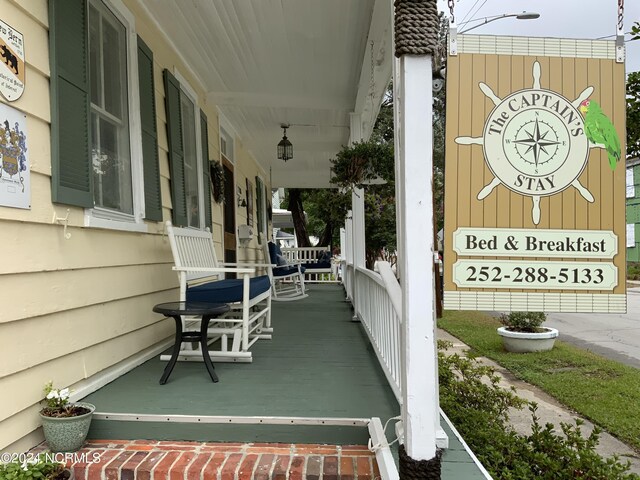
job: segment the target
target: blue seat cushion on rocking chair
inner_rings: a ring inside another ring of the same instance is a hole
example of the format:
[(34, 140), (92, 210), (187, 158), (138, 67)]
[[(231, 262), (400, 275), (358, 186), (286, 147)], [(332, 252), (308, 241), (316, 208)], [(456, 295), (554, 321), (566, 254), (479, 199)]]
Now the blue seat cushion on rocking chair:
[(310, 262), (302, 264), (303, 268), (310, 269), (308, 270), (319, 269), (327, 269), (331, 268), (331, 262), (329, 261), (319, 261), (317, 262)]
[[(290, 275), (293, 274), (298, 273), (298, 267), (293, 265), (287, 265), (285, 266), (279, 267), (275, 267), (273, 270), (273, 275), (277, 277)], [(300, 270), (304, 275), (305, 270), (305, 266), (301, 266)]]
[[(243, 295), (243, 279), (226, 279), (207, 283), (187, 288), (186, 301), (193, 302), (222, 303), (232, 303), (242, 301)], [(270, 289), (270, 281), (268, 275), (250, 278), (250, 298), (252, 299)]]

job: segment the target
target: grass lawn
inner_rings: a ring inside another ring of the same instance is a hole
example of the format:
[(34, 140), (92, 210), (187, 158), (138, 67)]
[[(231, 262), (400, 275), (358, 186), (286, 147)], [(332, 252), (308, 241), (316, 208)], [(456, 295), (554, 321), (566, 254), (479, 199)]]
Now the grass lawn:
[(506, 368), (518, 377), (541, 388), (564, 404), (640, 451), (640, 370), (608, 359), (557, 340), (554, 349), (548, 352), (520, 354), (506, 352), (496, 331), (500, 324), (497, 319), (479, 312), (446, 311), (442, 319), (438, 319), (438, 325), (470, 346), (473, 354), (490, 358)]

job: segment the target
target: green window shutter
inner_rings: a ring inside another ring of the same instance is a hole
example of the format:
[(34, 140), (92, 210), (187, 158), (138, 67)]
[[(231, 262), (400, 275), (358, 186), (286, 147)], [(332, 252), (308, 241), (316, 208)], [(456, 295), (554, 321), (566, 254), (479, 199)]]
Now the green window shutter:
[(51, 112), (52, 164), (52, 201), (82, 207), (94, 207), (90, 151), (90, 132), (89, 128), (90, 108), (88, 60), (88, 8), (86, 0), (66, 0), (62, 1), (49, 1), (49, 9)]
[(212, 218), (211, 205), (212, 201), (211, 194), (211, 187), (208, 144), (208, 127), (207, 118), (203, 111), (200, 109), (201, 142), (202, 154), (203, 182), (205, 225), (207, 227), (212, 231)]
[(264, 187), (261, 178), (257, 176), (255, 177), (256, 187), (256, 199), (258, 236), (258, 240), (261, 245), (263, 240), (262, 238), (265, 227), (264, 222), (264, 212), (263, 197)]
[(177, 79), (165, 68), (164, 73), (165, 100), (167, 123), (167, 131), (171, 180), (171, 188), (173, 212), (172, 213), (173, 223), (178, 226), (188, 226), (185, 186), (184, 157), (180, 95), (181, 96), (180, 85)]
[(143, 166), (145, 209), (145, 219), (162, 222), (162, 210), (157, 136), (157, 128), (153, 66), (153, 53), (140, 37), (138, 37), (138, 70), (139, 78), (140, 110), (142, 137)]

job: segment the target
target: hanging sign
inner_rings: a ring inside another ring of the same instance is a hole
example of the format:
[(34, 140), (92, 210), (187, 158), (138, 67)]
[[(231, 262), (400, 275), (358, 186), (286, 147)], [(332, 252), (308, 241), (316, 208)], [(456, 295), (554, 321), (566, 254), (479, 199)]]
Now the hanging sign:
[(11, 102), (17, 100), (23, 94), (25, 83), (25, 70), (24, 39), (23, 35), (12, 27), (0, 20), (0, 61), (0, 92), (4, 98)]
[(26, 115), (7, 105), (0, 103), (0, 206), (6, 206), (26, 209), (30, 209), (30, 176), (28, 154), (26, 145), (27, 141), (26, 126)]
[(504, 311), (587, 312), (624, 312), (626, 308), (625, 281), (625, 177), (624, 158), (625, 86), (624, 66), (616, 62), (615, 42), (459, 35), (456, 56), (449, 55), (447, 69), (447, 130), (445, 196), (445, 277), (444, 308)]

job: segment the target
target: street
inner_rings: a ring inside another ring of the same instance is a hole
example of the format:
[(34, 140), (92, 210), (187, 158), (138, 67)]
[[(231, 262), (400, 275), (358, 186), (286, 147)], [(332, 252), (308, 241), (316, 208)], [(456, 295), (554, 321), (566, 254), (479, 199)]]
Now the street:
[(576, 313), (572, 314), (550, 313), (544, 325), (558, 329), (560, 333), (560, 340), (577, 345), (606, 357), (635, 367), (640, 368), (640, 286), (628, 290), (626, 314), (610, 314)]

